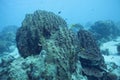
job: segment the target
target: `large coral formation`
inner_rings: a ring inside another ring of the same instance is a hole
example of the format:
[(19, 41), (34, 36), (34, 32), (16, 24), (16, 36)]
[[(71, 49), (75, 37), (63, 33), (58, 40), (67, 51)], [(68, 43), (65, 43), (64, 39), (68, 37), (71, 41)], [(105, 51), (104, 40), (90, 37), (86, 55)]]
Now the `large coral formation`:
[[(93, 64), (96, 63), (98, 65), (102, 64), (101, 61), (103, 62), (104, 61), (102, 56), (100, 52), (100, 49), (99, 49), (95, 40), (91, 33), (85, 30), (80, 30), (78, 33), (78, 35), (79, 45), (78, 45), (80, 50), (80, 54), (81, 58), (82, 58), (94, 61)], [(92, 61), (91, 64), (92, 66)]]
[[(70, 77), (70, 73), (74, 72), (75, 66), (74, 67), (76, 48), (76, 39), (77, 39), (75, 35), (69, 30), (68, 29), (65, 21), (60, 17), (51, 12), (43, 11), (37, 11), (33, 14), (29, 15), (27, 15), (23, 22), (22, 27), (18, 30), (16, 39), (17, 41), (17, 46), (22, 57), (26, 58), (27, 57), (33, 55), (40, 55), (38, 54), (45, 56), (45, 62), (48, 64), (55, 64), (56, 68), (56, 79), (60, 80), (64, 79), (66, 80), (70, 80), (71, 76)], [(43, 54), (43, 50), (46, 54), (46, 55)], [(47, 74), (49, 73), (45, 73), (43, 74)], [(49, 76), (48, 78), (50, 78)]]
[[(100, 52), (100, 49), (98, 47), (96, 42), (95, 41), (95, 40), (91, 34), (91, 33), (85, 30), (80, 30), (78, 33), (79, 46), (80, 52), (78, 54), (78, 58), (81, 62), (83, 69), (84, 74), (85, 74), (90, 77), (87, 79), (92, 80), (98, 80), (98, 79), (103, 77), (104, 69), (106, 69), (106, 68), (103, 57)], [(91, 78), (92, 76), (93, 78)], [(95, 78), (97, 79), (93, 79)]]
[[(35, 14), (28, 14), (24, 20), (21, 27), (19, 29), (16, 36), (17, 46), (19, 50), (21, 57), (18, 58), (9, 62), (9, 60), (4, 63), (8, 63), (6, 67), (4, 69), (5, 69), (3, 75), (1, 72), (2, 70), (3, 72), (3, 67), (1, 71), (0, 69), (0, 76), (2, 76), (0, 79), (2, 79), (5, 75), (5, 80), (107, 80), (113, 78), (112, 80), (116, 78), (117, 77), (109, 73), (109, 75), (106, 71), (106, 67), (104, 61), (104, 60), (96, 43), (92, 35), (88, 32), (82, 29), (78, 31), (78, 35), (74, 34), (71, 30), (69, 30), (65, 21), (60, 17), (51, 12), (44, 11), (40, 10), (37, 11), (33, 13)], [(103, 77), (105, 73), (107, 77)]]
[(60, 17), (51, 12), (41, 11), (40, 10), (35, 12), (33, 13), (35, 14), (30, 14), (26, 15), (26, 17), (23, 22), (22, 25), (22, 27), (18, 30), (16, 39), (17, 43), (17, 46), (22, 57), (26, 57), (31, 55), (31, 54), (35, 55), (33, 54), (39, 54), (43, 47), (43, 46), (47, 39), (50, 39), (56, 32), (57, 31), (59, 30), (59, 27), (66, 27), (66, 22)]

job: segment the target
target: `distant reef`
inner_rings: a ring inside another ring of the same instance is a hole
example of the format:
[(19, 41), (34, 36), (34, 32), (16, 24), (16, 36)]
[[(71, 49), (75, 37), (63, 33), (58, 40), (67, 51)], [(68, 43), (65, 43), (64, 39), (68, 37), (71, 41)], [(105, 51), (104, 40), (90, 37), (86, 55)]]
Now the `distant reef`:
[(8, 52), (8, 53), (13, 51), (14, 50), (10, 47), (16, 45), (16, 34), (18, 27), (14, 25), (10, 25), (5, 27), (0, 31), (0, 56), (7, 52)]
[(11, 56), (4, 57), (0, 59), (0, 80), (118, 80), (118, 76), (107, 69), (107, 65), (105, 64), (104, 59), (96, 42), (91, 32), (87, 31), (83, 29), (79, 30), (76, 34), (69, 29), (68, 30), (67, 23), (61, 17), (51, 12), (46, 11), (42, 10), (38, 10), (31, 14), (27, 14), (25, 18), (22, 23), (22, 26), (17, 30), (16, 37), (16, 42), (19, 53), (21, 56), (17, 58), (14, 58)]
[(120, 25), (114, 24), (116, 23), (111, 20), (104, 20), (102, 21), (98, 21), (91, 25), (89, 31), (93, 33), (92, 34), (96, 37), (95, 38), (99, 43), (104, 42), (106, 42), (114, 39), (118, 37), (119, 35), (120, 37)]

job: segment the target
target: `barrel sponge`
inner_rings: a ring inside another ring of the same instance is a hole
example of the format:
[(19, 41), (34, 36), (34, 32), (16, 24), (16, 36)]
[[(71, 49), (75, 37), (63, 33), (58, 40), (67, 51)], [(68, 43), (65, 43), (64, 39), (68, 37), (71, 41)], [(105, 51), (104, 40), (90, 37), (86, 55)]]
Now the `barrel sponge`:
[(21, 56), (25, 58), (26, 57), (32, 55), (36, 55), (40, 53), (42, 49), (42, 45), (45, 40), (50, 39), (53, 34), (60, 29), (59, 28), (59, 27), (63, 27), (67, 26), (66, 22), (59, 16), (54, 14), (54, 13), (41, 10), (38, 10), (36, 11), (32, 14), (27, 14), (25, 18), (22, 23), (22, 26), (18, 29), (16, 37), (16, 41), (18, 49), (19, 52)]

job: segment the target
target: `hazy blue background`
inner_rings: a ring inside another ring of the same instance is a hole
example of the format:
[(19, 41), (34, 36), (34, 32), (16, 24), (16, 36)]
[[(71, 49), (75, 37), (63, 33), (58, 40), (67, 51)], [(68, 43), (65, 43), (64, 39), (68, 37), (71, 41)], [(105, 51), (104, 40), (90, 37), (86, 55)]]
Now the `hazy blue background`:
[(60, 10), (61, 12), (61, 14), (60, 14), (68, 23), (69, 24), (74, 23), (78, 23), (85, 24), (87, 22), (93, 22), (99, 20), (106, 20), (110, 19), (116, 21), (120, 21), (120, 0), (0, 0), (0, 27), (3, 27), (9, 25), (15, 25), (20, 26), (22, 21), (24, 18), (26, 13), (32, 13), (36, 10), (38, 9), (51, 11), (57, 14)]

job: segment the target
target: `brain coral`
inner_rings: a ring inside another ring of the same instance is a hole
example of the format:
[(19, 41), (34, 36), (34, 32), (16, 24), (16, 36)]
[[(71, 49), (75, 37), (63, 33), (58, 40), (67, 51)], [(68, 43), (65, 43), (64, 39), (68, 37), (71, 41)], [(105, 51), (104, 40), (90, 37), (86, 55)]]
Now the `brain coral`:
[(22, 25), (17, 32), (16, 39), (17, 45), (19, 52), (22, 57), (26, 57), (31, 55), (35, 55), (40, 53), (42, 49), (42, 45), (45, 40), (45, 39), (49, 39), (51, 36), (51, 35), (55, 33), (59, 28), (60, 27), (66, 26), (66, 22), (60, 17), (51, 12), (44, 11), (40, 10), (37, 11), (32, 14), (27, 14), (22, 24)]

